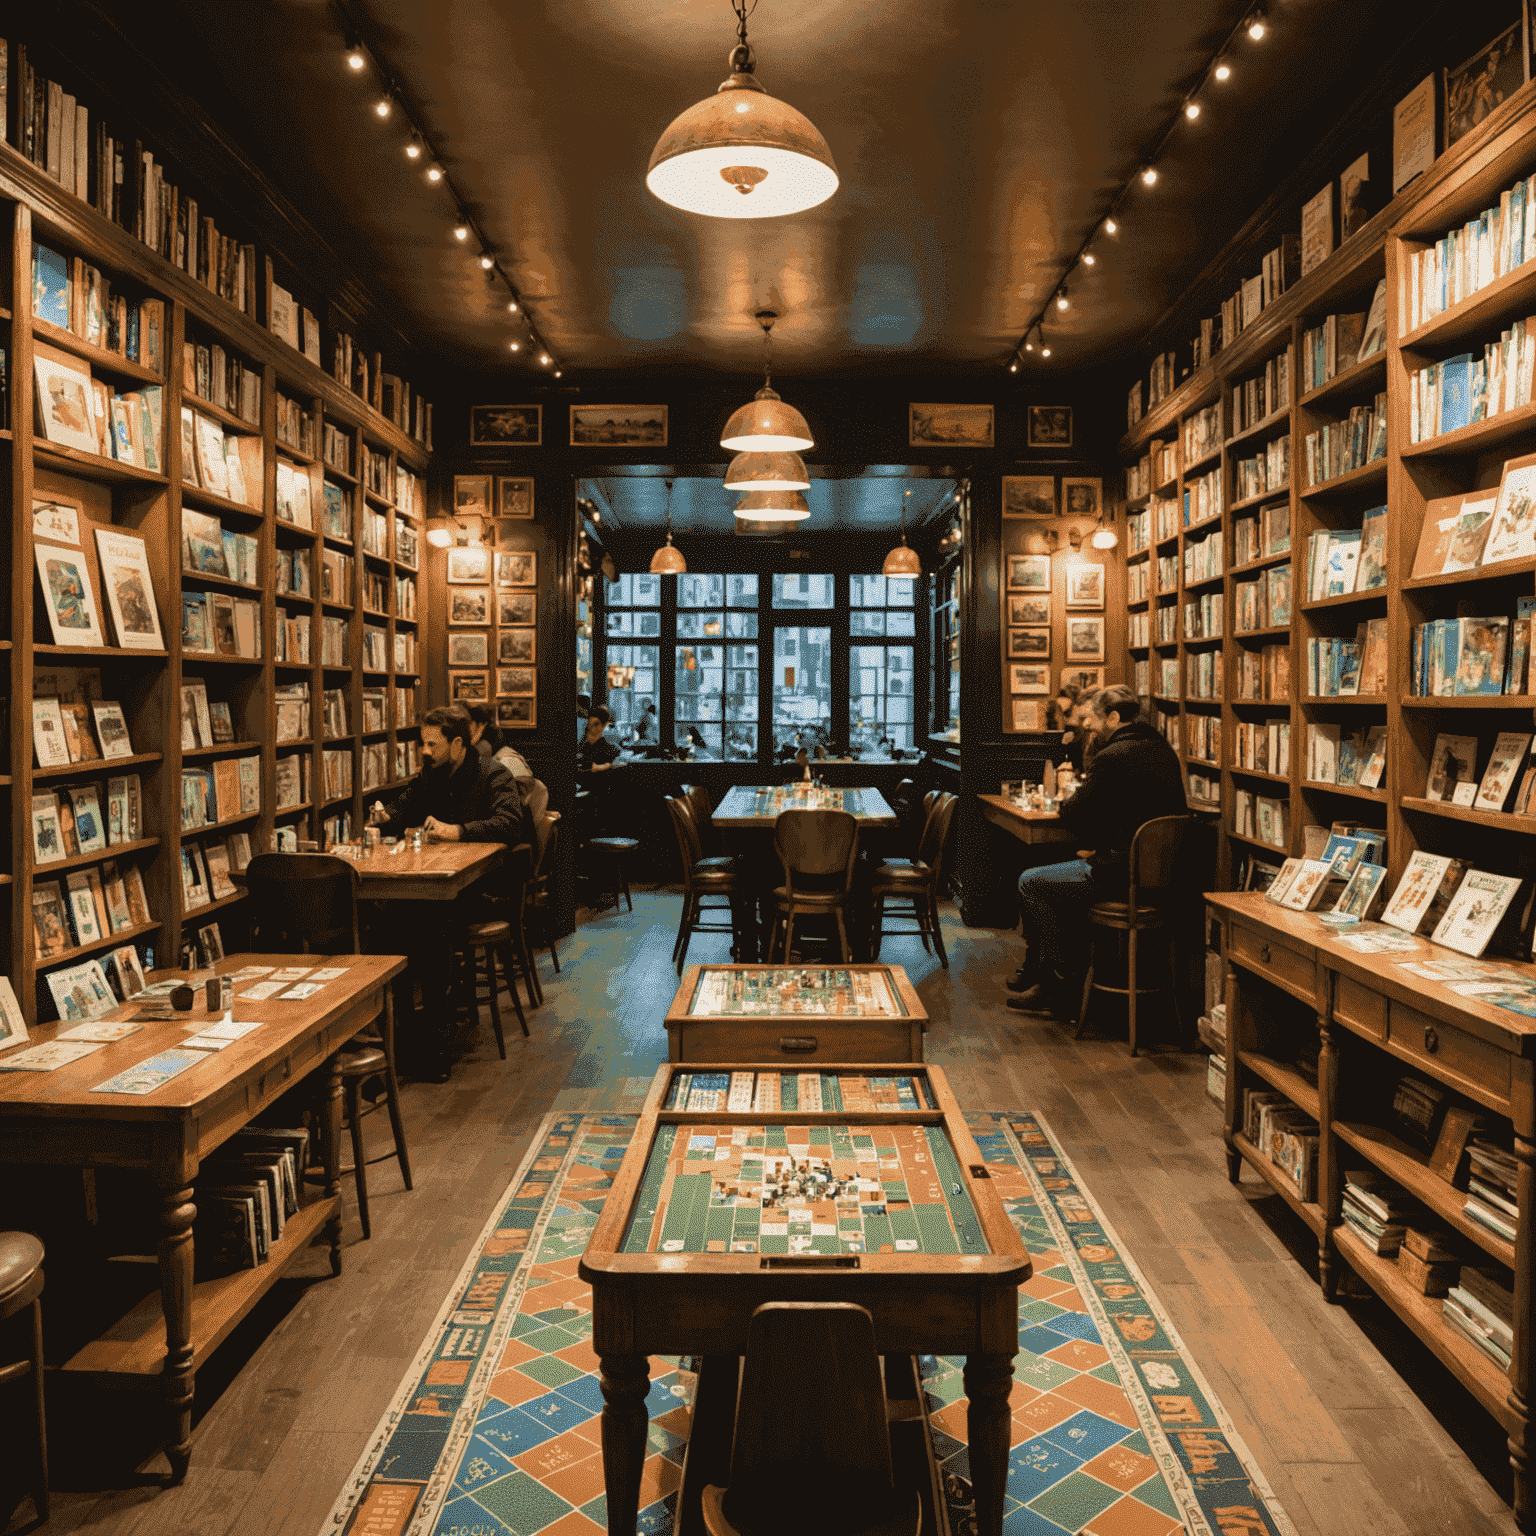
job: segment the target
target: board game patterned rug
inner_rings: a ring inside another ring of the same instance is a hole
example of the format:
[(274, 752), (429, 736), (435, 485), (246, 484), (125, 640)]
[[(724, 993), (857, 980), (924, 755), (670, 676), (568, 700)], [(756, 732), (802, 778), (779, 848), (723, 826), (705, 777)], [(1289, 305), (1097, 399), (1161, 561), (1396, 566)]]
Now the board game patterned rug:
[[(633, 1114), (551, 1114), (540, 1127), (528, 1157), (499, 1204), (325, 1526), (327, 1536), (598, 1536), (607, 1529), (598, 1423), (602, 1402), (590, 1333), (590, 1293), (576, 1267), (637, 1123)], [(1032, 1253), (1035, 1275), (1020, 1293), (1020, 1351), (1015, 1361), (1006, 1536), (1267, 1536), (1295, 1536), (1292, 1526), (1153, 1295), (1038, 1114), (970, 1112), (966, 1118), (1007, 1209)], [(694, 1360), (652, 1358), (649, 1443), (637, 1530), (655, 1536), (671, 1532), (689, 1426)], [(921, 1365), (953, 1536), (975, 1536), (967, 1458), (961, 1358), (922, 1357)]]

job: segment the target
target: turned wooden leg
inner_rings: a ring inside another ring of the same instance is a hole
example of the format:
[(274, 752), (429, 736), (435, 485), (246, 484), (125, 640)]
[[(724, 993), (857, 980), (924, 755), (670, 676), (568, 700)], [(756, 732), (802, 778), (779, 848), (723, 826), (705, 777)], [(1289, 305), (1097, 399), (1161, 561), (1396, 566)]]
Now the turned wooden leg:
[(600, 1356), (600, 1382), (604, 1403), (600, 1427), (609, 1536), (635, 1536), (639, 1491), (647, 1445), (647, 1423), (646, 1400), (649, 1390), (648, 1358), (642, 1355), (621, 1354)]
[(158, 1256), (167, 1347), (163, 1370), (165, 1396), (169, 1414), (169, 1433), (164, 1448), (171, 1467), (172, 1480), (179, 1483), (186, 1475), (191, 1453), (191, 1409), (195, 1385), (192, 1342), (193, 1224), (196, 1214), (192, 1189), (180, 1169), (156, 1183), (159, 1202)]
[(326, 1084), (321, 1103), (322, 1131), (326, 1197), (338, 1200), (325, 1228), (330, 1248), (330, 1261), (333, 1276), (341, 1274), (342, 1262), (341, 1238), (342, 1221), (339, 1197), (341, 1160), (340, 1156), (341, 1116), (343, 1090), (339, 1052), (329, 1058), (326, 1068)]
[(1009, 1396), (1013, 1379), (1012, 1356), (981, 1352), (968, 1357), (964, 1370), (964, 1384), (968, 1399), (967, 1430), (971, 1476), (975, 1500), (977, 1536), (1000, 1536), (1006, 1490), (1010, 1437)]

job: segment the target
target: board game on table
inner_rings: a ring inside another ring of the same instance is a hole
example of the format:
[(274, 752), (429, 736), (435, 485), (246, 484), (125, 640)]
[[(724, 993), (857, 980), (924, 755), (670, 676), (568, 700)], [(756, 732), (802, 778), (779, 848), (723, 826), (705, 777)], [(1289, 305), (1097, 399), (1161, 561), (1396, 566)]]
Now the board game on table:
[(735, 786), (728, 790), (711, 817), (716, 826), (743, 828), (771, 827), (780, 813), (792, 809), (825, 809), (844, 810), (858, 818), (861, 827), (894, 826), (899, 822), (895, 812), (879, 791), (871, 787), (829, 788), (796, 782), (777, 786)]
[[(735, 1364), (743, 1352), (752, 1311), (768, 1301), (849, 1302), (869, 1309), (881, 1355), (956, 1354), (965, 1356), (968, 1432), (979, 1536), (1000, 1533), (1010, 1437), (1008, 1401), (1018, 1343), (1017, 1289), (1031, 1275), (1030, 1257), (1006, 1212), (941, 1070), (920, 1064), (837, 1062), (798, 1073), (770, 1063), (732, 1063), (704, 1073), (671, 1062), (659, 1069), (619, 1173), (581, 1262), (579, 1274), (593, 1289), (593, 1346), (602, 1370), (604, 1464), (609, 1533), (633, 1531), (644, 1455), (650, 1355), (703, 1356), (694, 1424), (732, 1421)], [(722, 1452), (715, 1442), (690, 1443), (678, 1513), (694, 1510), (705, 1478), (723, 1485), (729, 1433)]]
[(837, 966), (695, 965), (686, 971), (665, 1019), (671, 1061), (724, 1062), (780, 1056), (847, 1061), (922, 1061), (927, 1016), (906, 973), (897, 965), (849, 965)]

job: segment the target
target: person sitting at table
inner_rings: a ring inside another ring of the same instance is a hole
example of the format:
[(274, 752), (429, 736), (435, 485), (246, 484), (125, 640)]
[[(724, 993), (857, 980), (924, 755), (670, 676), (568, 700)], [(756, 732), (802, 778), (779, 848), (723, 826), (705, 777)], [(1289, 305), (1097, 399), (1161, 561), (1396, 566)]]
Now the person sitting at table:
[(1176, 753), (1161, 733), (1140, 718), (1140, 701), (1131, 689), (1116, 684), (1091, 694), (1083, 710), (1084, 774), (1075, 791), (1059, 807), (1060, 822), (1093, 848), (1088, 857), (1026, 869), (1017, 883), (1026, 957), (1008, 986), (1007, 1007), (1019, 1012), (1060, 1012), (1073, 1006), (1087, 965), (1087, 912), (1096, 901), (1125, 900), (1129, 846), (1143, 822), (1187, 812), (1182, 770)]
[(611, 713), (605, 706), (597, 705), (592, 708), (587, 719), (587, 725), (578, 752), (578, 769), (584, 773), (609, 771), (621, 755), (619, 747), (604, 735), (611, 720)]
[(1046, 730), (1064, 732), (1063, 744), (1069, 744), (1074, 740), (1075, 728), (1079, 723), (1082, 691), (1077, 684), (1063, 683), (1056, 696), (1047, 706)]
[(503, 744), (504, 738), (499, 726), (495, 722), (493, 708), (488, 702), (473, 702), (458, 706), (467, 714), (471, 725), (471, 745), (481, 756), (494, 757)]
[(657, 711), (654, 703), (647, 703), (635, 723), (633, 744), (637, 746), (654, 746), (659, 740), (659, 731)]

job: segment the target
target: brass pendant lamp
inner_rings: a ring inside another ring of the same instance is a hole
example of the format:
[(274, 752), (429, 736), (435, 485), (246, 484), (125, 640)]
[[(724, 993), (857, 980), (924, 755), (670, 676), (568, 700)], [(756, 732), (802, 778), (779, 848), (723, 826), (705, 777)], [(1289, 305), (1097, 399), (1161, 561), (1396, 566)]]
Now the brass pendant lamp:
[(755, 57), (746, 37), (747, 0), (731, 0), (737, 19), (738, 44), (729, 54), (730, 75), (711, 96), (684, 111), (666, 128), (651, 154), (646, 185), (660, 200), (683, 210), (717, 218), (756, 218), (785, 216), (818, 206), (835, 192), (840, 180), (827, 142), (813, 124), (793, 107), (768, 95), (755, 76)]
[(905, 535), (905, 504), (913, 493), (908, 489), (904, 494), (901, 506), (901, 541), (887, 554), (881, 571), (884, 577), (916, 577), (922, 575), (922, 566), (918, 554), (907, 543)]
[(778, 317), (774, 310), (762, 309), (754, 316), (765, 334), (765, 383), (752, 402), (738, 409), (727, 422), (720, 445), (733, 452), (799, 452), (814, 445), (803, 415), (794, 407), (784, 402), (771, 386), (772, 327)]
[(726, 489), (738, 492), (763, 491), (802, 491), (809, 488), (810, 479), (803, 460), (796, 452), (744, 452), (736, 455), (728, 468), (724, 483)]
[(678, 575), (687, 573), (686, 558), (673, 542), (670, 518), (670, 500), (672, 481), (668, 479), (665, 483), (666, 495), (666, 541), (653, 555), (649, 568), (651, 574), (666, 575)]
[(759, 522), (780, 523), (803, 521), (811, 515), (805, 495), (797, 491), (756, 491), (745, 494), (737, 505), (735, 513), (738, 520), (746, 519)]

